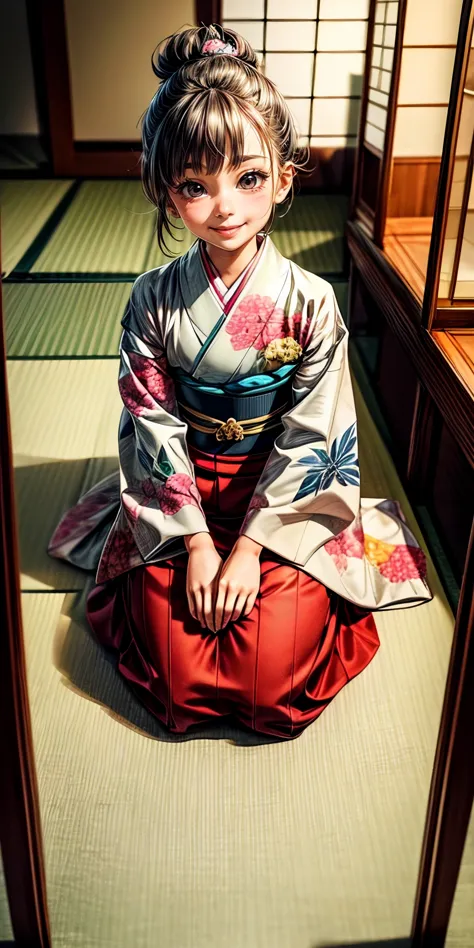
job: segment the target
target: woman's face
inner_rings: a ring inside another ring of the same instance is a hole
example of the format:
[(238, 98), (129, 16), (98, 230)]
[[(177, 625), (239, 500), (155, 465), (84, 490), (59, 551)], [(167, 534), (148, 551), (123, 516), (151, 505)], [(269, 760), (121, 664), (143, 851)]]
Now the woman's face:
[(267, 149), (263, 150), (257, 134), (250, 123), (245, 121), (245, 143), (243, 159), (239, 168), (231, 170), (226, 156), (222, 170), (217, 175), (207, 175), (202, 167), (199, 174), (195, 175), (190, 167), (185, 168), (185, 176), (174, 189), (169, 189), (170, 212), (181, 218), (186, 226), (194, 235), (219, 248), (235, 251), (262, 231), (271, 214), (274, 203), (281, 203), (289, 190), (294, 172), (291, 163), (281, 173), (274, 167), (275, 179), (272, 183), (270, 156)]

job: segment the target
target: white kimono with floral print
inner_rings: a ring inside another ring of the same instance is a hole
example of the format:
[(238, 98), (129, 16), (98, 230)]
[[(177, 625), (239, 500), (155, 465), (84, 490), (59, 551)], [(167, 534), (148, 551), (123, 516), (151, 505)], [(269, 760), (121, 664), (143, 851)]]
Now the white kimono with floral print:
[(119, 427), (119, 479), (110, 476), (86, 494), (61, 522), (50, 544), (50, 552), (87, 568), (98, 566), (97, 582), (107, 581), (138, 565), (154, 563), (185, 551), (184, 535), (208, 530), (185, 439), (188, 428), (177, 407), (173, 377), (175, 368), (206, 385), (253, 384), (252, 380), (271, 381), (272, 371), (264, 351), (273, 341), (290, 338), (298, 341), (292, 378), (292, 405), (283, 413), (283, 431), (277, 436), (240, 531), (302, 569), (345, 598), (367, 609), (401, 608), (430, 600), (425, 558), (396, 501), (383, 498), (361, 498), (357, 443), (357, 425), (347, 351), (348, 331), (339, 312), (331, 285), (282, 256), (267, 235), (238, 283), (226, 311), (204, 265), (199, 240), (182, 257), (141, 275), (134, 283), (125, 316), (120, 351), (119, 387), (124, 406)]

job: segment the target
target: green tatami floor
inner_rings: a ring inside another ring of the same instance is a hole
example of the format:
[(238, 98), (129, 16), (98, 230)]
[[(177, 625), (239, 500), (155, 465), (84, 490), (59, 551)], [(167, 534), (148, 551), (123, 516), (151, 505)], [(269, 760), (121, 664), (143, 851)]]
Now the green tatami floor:
[(73, 182), (69, 180), (2, 180), (0, 186), (2, 268), (4, 274), (8, 274), (19, 262), (41, 230), (57, 209), (61, 201), (70, 189)]
[[(24, 241), (21, 221), (10, 207), (4, 241), (9, 276), (3, 286), (8, 352), (8, 376), (19, 526), (26, 656), (46, 865), (46, 879), (54, 948), (335, 948), (366, 943), (408, 945), (428, 793), (453, 630), (453, 616), (429, 556), (429, 580), (435, 594), (433, 601), (418, 608), (375, 614), (382, 647), (365, 672), (343, 689), (323, 715), (294, 742), (281, 742), (244, 733), (228, 725), (181, 737), (171, 735), (138, 703), (88, 629), (83, 612), (88, 576), (47, 556), (46, 544), (62, 512), (88, 487), (117, 465), (117, 428), (120, 409), (117, 380), (120, 321), (134, 275), (162, 262), (154, 246), (153, 217), (141, 199), (138, 182), (90, 182), (80, 184), (60, 218), (50, 220), (64, 196), (59, 193)], [(298, 200), (273, 237), (284, 254), (333, 281), (345, 310), (342, 236), (347, 200), (320, 195)], [(398, 498), (411, 528), (424, 546), (423, 537), (386, 448), (355, 380), (363, 496)], [(448, 948), (470, 948), (473, 929), (474, 833), (470, 831), (447, 942)], [(24, 219), (32, 219), (38, 195), (28, 182), (5, 182), (26, 188), (18, 206)], [(0, 889), (0, 941), (12, 938), (4, 891)]]

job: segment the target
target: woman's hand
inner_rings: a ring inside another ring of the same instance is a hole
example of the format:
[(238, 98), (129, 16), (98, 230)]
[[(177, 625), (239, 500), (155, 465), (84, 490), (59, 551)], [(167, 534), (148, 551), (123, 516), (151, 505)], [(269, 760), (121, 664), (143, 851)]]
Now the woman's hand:
[(189, 555), (187, 571), (186, 589), (189, 609), (192, 616), (199, 621), (202, 627), (206, 627), (215, 633), (213, 614), (213, 594), (215, 580), (222, 566), (222, 559), (216, 549), (210, 534), (204, 532), (185, 537), (185, 542)]
[(215, 631), (218, 631), (230, 622), (236, 621), (242, 615), (248, 615), (253, 607), (260, 585), (260, 565), (259, 558), (262, 548), (259, 544), (247, 537), (241, 536), (236, 542), (222, 569), (216, 585), (215, 620)]

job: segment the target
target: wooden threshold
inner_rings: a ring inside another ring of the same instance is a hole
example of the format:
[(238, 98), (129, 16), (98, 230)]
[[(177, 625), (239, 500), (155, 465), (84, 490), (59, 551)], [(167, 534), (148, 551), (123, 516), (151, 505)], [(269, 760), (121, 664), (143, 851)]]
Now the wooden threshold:
[(384, 253), (388, 261), (398, 272), (416, 296), (421, 304), (424, 296), (428, 259), (431, 239), (432, 223), (432, 218), (428, 217), (418, 218), (391, 218), (387, 219), (384, 241)]
[(433, 217), (393, 217), (387, 218), (385, 230), (385, 235), (410, 236), (431, 236), (432, 231)]
[[(414, 365), (420, 382), (425, 387), (457, 441), (469, 464), (474, 468), (474, 425), (473, 396), (470, 388), (455, 368), (447, 353), (421, 323), (421, 301), (398, 269), (364, 232), (356, 222), (349, 221), (346, 230), (349, 248), (353, 261), (364, 283), (388, 324), (400, 341)], [(465, 334), (465, 329), (458, 329), (455, 334)], [(443, 340), (446, 344), (453, 340)]]
[(474, 329), (464, 329), (440, 330), (432, 331), (432, 336), (446, 358), (450, 363), (469, 391), (474, 399)]

